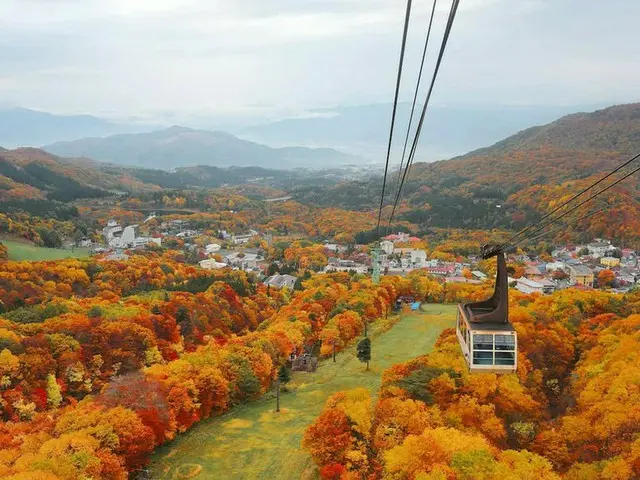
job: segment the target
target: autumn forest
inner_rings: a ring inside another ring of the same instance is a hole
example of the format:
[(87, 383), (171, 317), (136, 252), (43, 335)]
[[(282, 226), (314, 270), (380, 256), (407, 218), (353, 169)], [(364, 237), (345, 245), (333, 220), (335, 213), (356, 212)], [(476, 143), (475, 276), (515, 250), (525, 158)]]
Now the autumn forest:
[[(516, 374), (470, 373), (456, 336), (453, 305), (486, 299), (493, 292), (496, 261), (479, 257), (482, 245), (501, 243), (619, 164), (637, 143), (639, 105), (607, 108), (606, 113), (559, 121), (538, 131), (526, 131), (486, 149), (447, 161), (416, 164), (394, 222), (380, 234), (375, 228), (381, 177), (374, 175), (355, 179), (343, 172), (289, 172), (260, 169), (210, 171), (202, 166), (171, 172), (100, 165), (86, 159), (64, 159), (36, 149), (0, 150), (0, 478), (12, 480), (227, 478), (203, 462), (166, 471), (159, 478), (155, 453), (222, 418), (247, 426), (242, 408), (268, 401), (260, 419), (286, 422), (297, 414), (287, 406), (337, 360), (357, 359), (352, 388), (317, 394), (315, 420), (300, 425), (287, 448), (309, 460), (311, 470), (292, 471), (289, 478), (465, 480), (513, 479), (628, 480), (640, 478), (640, 290), (637, 275), (640, 239), (638, 179), (633, 177), (564, 219), (558, 226), (508, 252), (509, 319), (518, 337)], [(407, 336), (434, 334), (434, 346), (382, 370), (377, 350), (407, 321), (420, 328)], [(603, 214), (588, 215), (605, 204), (612, 207)], [(254, 478), (239, 470), (228, 478)], [(586, 267), (591, 278), (575, 280)], [(612, 134), (620, 140), (599, 147)], [(392, 210), (391, 200), (383, 205), (384, 216)]]

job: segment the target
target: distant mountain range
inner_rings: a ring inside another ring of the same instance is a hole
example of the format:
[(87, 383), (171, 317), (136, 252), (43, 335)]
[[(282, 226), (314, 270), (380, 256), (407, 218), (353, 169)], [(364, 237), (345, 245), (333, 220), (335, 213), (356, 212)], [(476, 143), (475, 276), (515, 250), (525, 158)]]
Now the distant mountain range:
[(121, 133), (133, 133), (143, 131), (149, 127), (142, 127), (113, 123), (103, 119), (88, 115), (75, 115), (71, 116), (59, 115), (22, 108), (0, 108), (0, 145), (6, 148), (23, 147), (34, 147), (65, 140), (72, 140), (85, 137), (106, 136)]
[(341, 165), (362, 163), (364, 159), (327, 148), (316, 148), (294, 147), (273, 148), (240, 139), (226, 132), (199, 130), (176, 126), (165, 129), (146, 133), (114, 135), (103, 138), (88, 138), (72, 141), (56, 143), (43, 147), (47, 151), (60, 156), (77, 157), (88, 157), (96, 160), (124, 165), (166, 169), (197, 165), (205, 165), (221, 167), (238, 166), (258, 166), (266, 168), (323, 168)]
[[(472, 105), (468, 106), (433, 106), (427, 111), (420, 146), (417, 152), (417, 161), (433, 161), (453, 157), (496, 142), (525, 128), (549, 122), (561, 116), (580, 110), (592, 110), (598, 106), (557, 107), (553, 106), (527, 106)], [(273, 146), (286, 145), (327, 146), (382, 162), (386, 151), (392, 107), (389, 103), (313, 110), (308, 117), (284, 119), (280, 121), (233, 131), (239, 137)], [(399, 103), (395, 131), (394, 152), (402, 151), (410, 109), (410, 103)], [(422, 106), (418, 105), (416, 112), (416, 118)]]
[[(311, 110), (305, 116), (258, 124), (256, 117), (244, 117), (244, 127), (241, 118), (236, 118), (232, 124), (225, 124), (225, 117), (212, 115), (210, 119), (199, 116), (185, 122), (196, 130), (177, 127), (158, 132), (152, 132), (164, 127), (117, 123), (88, 115), (64, 116), (20, 108), (0, 108), (0, 145), (6, 148), (50, 146), (50, 151), (67, 155), (91, 155), (98, 159), (121, 163), (166, 168), (187, 164), (246, 165), (265, 160), (258, 166), (284, 168), (309, 163), (321, 167), (343, 163), (374, 162), (382, 164), (386, 147), (391, 111), (390, 103)], [(581, 110), (593, 110), (596, 106), (555, 107), (543, 106), (439, 106), (435, 105), (428, 110), (416, 160), (429, 162), (455, 156), (494, 143), (527, 127), (546, 123), (566, 114)], [(393, 161), (402, 146), (410, 107), (409, 103), (399, 103)], [(118, 137), (100, 142), (99, 137), (141, 133), (150, 133), (140, 137)], [(222, 132), (228, 132), (243, 140), (261, 144), (257, 146), (244, 144)], [(150, 158), (159, 154), (160, 165)], [(313, 152), (294, 147), (317, 148)]]

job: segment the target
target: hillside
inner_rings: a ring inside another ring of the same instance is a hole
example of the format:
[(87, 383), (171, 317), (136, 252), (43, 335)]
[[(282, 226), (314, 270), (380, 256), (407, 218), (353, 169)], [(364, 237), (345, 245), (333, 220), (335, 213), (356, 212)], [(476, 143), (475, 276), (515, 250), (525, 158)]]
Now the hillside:
[(432, 164), (415, 164), (413, 179), (424, 179), (429, 186), (455, 189), (457, 193), (463, 194), (478, 188), (489, 188), (508, 194), (533, 185), (559, 184), (564, 181), (585, 178), (597, 173), (612, 169), (626, 158), (640, 151), (640, 103), (615, 106), (589, 113), (580, 113), (569, 115), (547, 125), (529, 128), (490, 147), (474, 151), (464, 156)]
[(103, 119), (88, 115), (59, 115), (23, 108), (0, 109), (0, 145), (9, 148), (28, 146), (34, 147), (59, 141), (68, 140), (91, 136), (103, 136), (145, 130), (145, 127), (137, 127), (113, 123)]
[[(492, 146), (449, 160), (432, 163), (415, 163), (404, 191), (404, 202), (399, 211), (399, 218), (424, 226), (450, 226), (476, 228), (506, 227), (519, 228), (548, 211), (558, 200), (578, 191), (596, 179), (600, 173), (615, 168), (634, 153), (640, 152), (640, 103), (612, 107), (591, 113), (569, 115), (547, 125), (527, 129)], [(620, 230), (620, 221), (640, 217), (639, 176), (631, 178), (601, 198), (612, 203), (624, 202), (605, 217), (598, 216), (581, 223), (580, 231), (593, 235), (618, 235), (636, 239), (629, 229)], [(310, 187), (297, 190), (296, 197), (299, 201), (363, 210), (374, 209), (379, 201), (381, 178), (370, 182), (349, 182), (327, 189)], [(394, 191), (385, 199), (391, 204)], [(391, 177), (395, 185), (395, 171)], [(638, 222), (630, 221), (634, 228)]]
[(324, 148), (285, 147), (276, 149), (237, 138), (230, 134), (218, 131), (197, 130), (177, 126), (148, 133), (116, 135), (104, 138), (88, 138), (67, 142), (58, 142), (43, 148), (48, 151), (57, 155), (76, 157), (86, 156), (96, 160), (124, 165), (168, 169), (186, 166), (205, 165), (221, 167), (234, 166), (258, 166), (266, 168), (293, 168), (297, 167), (318, 168), (347, 164), (359, 163), (361, 159), (332, 149)]
[(565, 116), (556, 121), (546, 125), (528, 128), (489, 147), (473, 151), (463, 156), (468, 157), (483, 155), (492, 155), (525, 150), (534, 150), (543, 146), (582, 151), (613, 151), (628, 154), (636, 152), (640, 146), (640, 103), (618, 105), (588, 113), (583, 112)]
[(295, 185), (332, 186), (351, 173), (347, 170), (336, 169), (332, 170), (280, 170), (257, 167), (228, 167), (198, 166), (180, 167), (171, 172), (164, 170), (130, 167), (104, 163), (86, 158), (69, 158), (59, 157), (38, 149), (30, 148), (22, 148), (14, 150), (0, 149), (0, 211), (19, 209), (39, 215), (53, 215), (57, 217), (72, 215), (72, 209), (67, 203), (79, 199), (94, 198), (132, 192), (137, 193), (159, 191), (163, 189), (181, 189), (214, 188), (226, 186), (251, 185), (258, 187), (258, 192), (267, 192), (261, 187), (272, 187), (281, 193)]

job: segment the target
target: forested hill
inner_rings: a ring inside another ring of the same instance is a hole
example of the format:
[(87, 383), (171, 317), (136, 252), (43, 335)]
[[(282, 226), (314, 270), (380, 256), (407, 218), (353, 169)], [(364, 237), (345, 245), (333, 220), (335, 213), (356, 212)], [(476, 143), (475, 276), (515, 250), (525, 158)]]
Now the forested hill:
[(213, 188), (228, 186), (248, 185), (257, 186), (256, 195), (281, 196), (292, 185), (333, 185), (350, 172), (337, 169), (320, 171), (267, 169), (259, 167), (227, 167), (197, 166), (177, 168), (173, 171), (128, 167), (98, 162), (87, 158), (65, 158), (56, 156), (35, 148), (24, 148), (9, 150), (0, 148), (0, 211), (23, 210), (36, 215), (53, 215), (59, 218), (65, 218), (74, 213), (68, 203), (80, 199), (95, 198), (130, 193), (159, 192), (163, 190)]
[(183, 127), (175, 126), (170, 128), (146, 133), (115, 135), (103, 138), (87, 138), (66, 142), (60, 142), (44, 147), (45, 150), (58, 155), (71, 156), (86, 156), (96, 160), (124, 165), (133, 165), (138, 167), (172, 169), (178, 167), (201, 165), (221, 167), (258, 165), (267, 168), (319, 168), (362, 163), (361, 158), (327, 148), (286, 147), (274, 148), (240, 139), (228, 133), (217, 131), (196, 130)]
[[(590, 183), (602, 172), (612, 170), (633, 154), (640, 152), (640, 103), (611, 107), (591, 113), (569, 115), (547, 125), (527, 129), (492, 146), (450, 160), (414, 164), (404, 192), (404, 203), (400, 209), (400, 218), (425, 226), (488, 227), (500, 226), (517, 228), (546, 212), (559, 199), (575, 193)], [(377, 208), (382, 180), (377, 179), (373, 182), (347, 183), (328, 189), (310, 188), (298, 191), (295, 196), (299, 200), (363, 210)], [(581, 223), (591, 235), (625, 235), (619, 231), (623, 218), (640, 218), (639, 187), (640, 175), (636, 175), (601, 199), (615, 203), (623, 201), (606, 219), (598, 216)], [(386, 201), (392, 202), (395, 193), (392, 187)], [(395, 172), (391, 175), (393, 187), (396, 176)]]
[(614, 151), (628, 154), (637, 152), (640, 148), (640, 102), (631, 104), (618, 105), (588, 113), (579, 113), (568, 115), (546, 125), (528, 128), (489, 147), (473, 151), (460, 158), (466, 158), (484, 155), (498, 155), (516, 151), (533, 150), (543, 147), (553, 147), (557, 148), (584, 151)]
[(412, 178), (415, 186), (424, 185), (442, 190), (453, 190), (456, 194), (479, 196), (489, 192), (492, 196), (505, 198), (509, 195), (535, 185), (556, 185), (569, 180), (578, 180), (600, 172), (612, 169), (628, 156), (640, 152), (640, 103), (611, 107), (591, 113), (580, 113), (567, 116), (547, 125), (527, 129), (488, 148), (477, 150), (461, 157), (430, 164), (419, 163), (414, 166)]

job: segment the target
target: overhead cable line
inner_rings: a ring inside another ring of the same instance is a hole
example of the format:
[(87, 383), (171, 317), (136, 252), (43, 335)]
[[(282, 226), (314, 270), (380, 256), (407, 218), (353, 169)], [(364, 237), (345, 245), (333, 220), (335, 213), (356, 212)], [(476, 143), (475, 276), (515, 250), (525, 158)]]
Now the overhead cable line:
[(402, 176), (401, 182), (398, 188), (391, 214), (389, 218), (388, 226), (390, 226), (396, 211), (408, 173), (414, 160), (418, 142), (422, 129), (426, 113), (443, 57), (456, 13), (459, 4), (459, 0), (453, 0), (444, 33), (439, 53), (427, 95), (423, 107), (420, 118), (413, 140), (406, 166)]
[(376, 237), (379, 237), (379, 230), (384, 200), (386, 183), (390, 157), (397, 106), (402, 73), (405, 50), (411, 10), (412, 0), (407, 0), (402, 41), (398, 68), (392, 115), (391, 122), (385, 166), (383, 182), (376, 231)]
[(593, 183), (576, 194), (570, 199), (563, 203), (546, 214), (536, 222), (523, 229), (511, 237), (500, 246), (504, 248), (511, 243), (517, 238), (534, 228), (535, 226), (563, 208), (584, 194), (588, 191), (630, 164), (637, 159), (640, 158), (640, 154), (637, 154), (599, 180)]
[(611, 188), (620, 183), (640, 170), (640, 166), (629, 172), (619, 179), (605, 187), (568, 210), (557, 217), (548, 221), (520, 240), (505, 247), (505, 244), (501, 245), (502, 250), (511, 248), (520, 244), (534, 236), (549, 225), (555, 223), (585, 204)]
[[(607, 210), (615, 207), (624, 203), (624, 201), (620, 201), (613, 204), (608, 204), (605, 206), (582, 216), (570, 222), (570, 224), (576, 224), (585, 219)], [(526, 239), (530, 242), (534, 242), (546, 236), (556, 232), (565, 226), (558, 226), (553, 229), (549, 231), (540, 233), (540, 234), (533, 237)], [(520, 244), (518, 243), (504, 249), (505, 253), (514, 249)]]
[(420, 66), (414, 93), (410, 115), (403, 148), (401, 160), (395, 185), (395, 189), (398, 188), (400, 181), (405, 158), (409, 138), (413, 122), (415, 109), (420, 88), (426, 55), (428, 47), (437, 1), (438, 0), (434, 0), (433, 3), (428, 27), (423, 49)]

